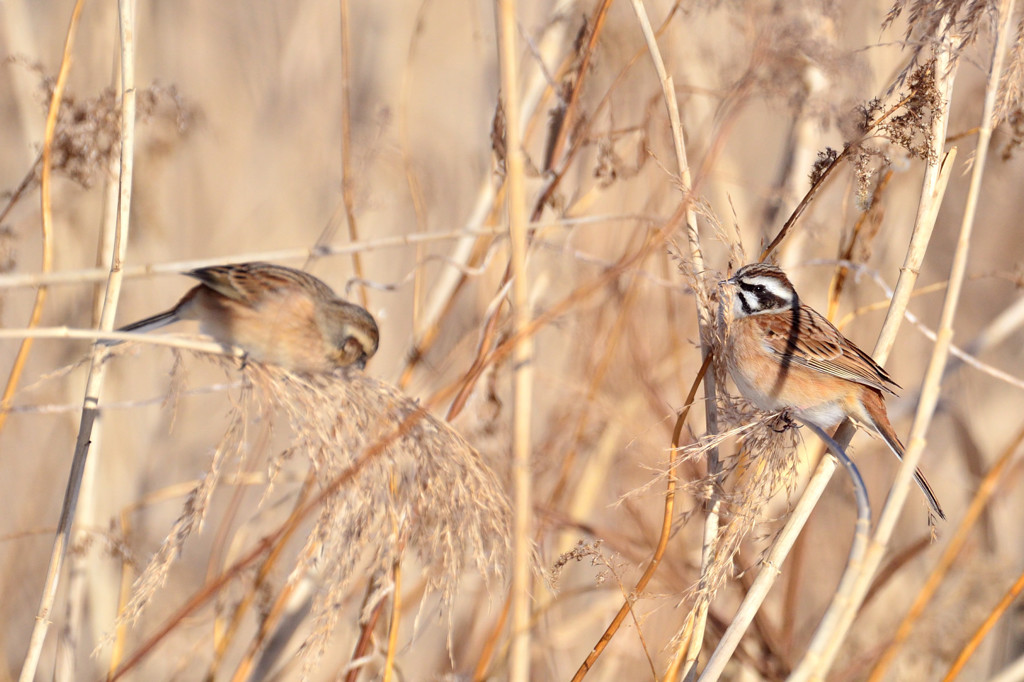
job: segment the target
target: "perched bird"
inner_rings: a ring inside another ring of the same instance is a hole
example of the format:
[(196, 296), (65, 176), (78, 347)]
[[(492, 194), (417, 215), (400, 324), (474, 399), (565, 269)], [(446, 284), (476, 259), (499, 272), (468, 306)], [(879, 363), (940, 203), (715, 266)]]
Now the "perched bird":
[(251, 360), (278, 365), (293, 372), (322, 372), (353, 365), (361, 369), (378, 348), (379, 332), (374, 318), (363, 308), (339, 298), (330, 287), (316, 277), (296, 269), (265, 263), (254, 262), (201, 268), (184, 273), (201, 281), (170, 310), (122, 327), (117, 331), (149, 331), (180, 320), (198, 320), (201, 331), (223, 344), (240, 347)]
[[(787, 410), (823, 429), (831, 429), (847, 417), (873, 428), (884, 440), (897, 457), (902, 458), (905, 450), (888, 420), (883, 393), (895, 394), (893, 388), (900, 388), (873, 359), (848, 339), (825, 318), (809, 306), (802, 304), (793, 285), (781, 269), (773, 265), (757, 263), (744, 266), (722, 284), (732, 292), (732, 318), (726, 331), (726, 360), (731, 375), (740, 393), (763, 411)], [(946, 518), (929, 484), (919, 469), (915, 473), (915, 479), (936, 515)]]

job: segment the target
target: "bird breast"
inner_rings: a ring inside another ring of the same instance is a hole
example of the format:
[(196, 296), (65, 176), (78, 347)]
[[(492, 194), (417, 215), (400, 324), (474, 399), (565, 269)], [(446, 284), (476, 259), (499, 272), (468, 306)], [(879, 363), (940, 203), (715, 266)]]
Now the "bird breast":
[(835, 426), (849, 413), (848, 401), (854, 394), (847, 390), (849, 382), (842, 382), (836, 377), (816, 371), (795, 362), (785, 362), (785, 358), (768, 345), (756, 315), (733, 320), (726, 343), (728, 368), (739, 393), (761, 410), (774, 412), (789, 408), (808, 421), (826, 429)]

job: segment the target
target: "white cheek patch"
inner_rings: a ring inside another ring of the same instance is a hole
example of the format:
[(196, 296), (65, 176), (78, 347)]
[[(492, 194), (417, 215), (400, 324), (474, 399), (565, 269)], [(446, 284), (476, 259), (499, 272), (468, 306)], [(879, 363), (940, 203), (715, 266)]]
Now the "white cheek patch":
[(738, 289), (736, 295), (736, 303), (738, 304), (738, 308), (743, 314), (748, 315), (752, 314), (759, 309), (759, 302), (757, 298), (753, 293), (742, 289)]

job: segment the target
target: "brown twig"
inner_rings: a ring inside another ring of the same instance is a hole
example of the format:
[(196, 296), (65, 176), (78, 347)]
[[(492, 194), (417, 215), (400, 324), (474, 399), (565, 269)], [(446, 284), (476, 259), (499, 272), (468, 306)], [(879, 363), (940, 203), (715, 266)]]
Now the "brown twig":
[[(349, 659), (349, 664), (365, 656), (373, 639), (373, 633), (385, 606), (386, 601), (380, 600), (373, 608), (365, 623), (360, 627), (360, 635)], [(357, 682), (361, 667), (352, 666), (348, 671), (345, 678), (345, 682)], [(372, 580), (367, 588), (364, 603), (369, 599), (376, 585)]]
[(480, 654), (471, 679), (474, 682), (484, 682), (488, 677), (487, 673), (501, 634), (508, 619), (511, 603), (510, 598), (505, 598), (503, 605), (502, 610)]
[[(607, 13), (613, 0), (602, 0), (594, 17), (592, 25), (588, 27), (587, 42), (583, 50), (576, 76), (568, 100), (565, 105), (564, 115), (559, 118), (557, 131), (549, 148), (548, 157), (545, 166), (545, 171), (552, 171), (556, 161), (560, 162), (563, 149), (570, 130), (575, 127), (577, 120), (577, 110), (584, 83), (589, 75), (591, 61), (604, 26)], [(538, 202), (535, 207), (534, 212), (535, 216), (542, 210), (544, 203)]]
[(844, 160), (859, 148), (860, 144), (901, 107), (909, 101), (910, 95), (895, 104), (866, 127), (866, 132), (857, 141), (846, 144), (841, 152), (822, 171), (817, 177), (814, 183), (791, 214), (776, 236), (762, 252), (759, 258), (760, 263), (765, 261), (778, 247), (787, 236), (803, 213), (833, 174), (840, 162)]
[(646, 588), (660, 564), (670, 538), (674, 511), (675, 492), (677, 483), (676, 471), (679, 443), (685, 420), (694, 401), (698, 390), (711, 363), (712, 354), (708, 354), (693, 382), (685, 403), (677, 418), (673, 433), (668, 463), (667, 484), (661, 533), (655, 550), (644, 572), (638, 580), (630, 598), (627, 599), (572, 679), (575, 682), (581, 681), (592, 668), (627, 616), (632, 610), (632, 599), (638, 597)]

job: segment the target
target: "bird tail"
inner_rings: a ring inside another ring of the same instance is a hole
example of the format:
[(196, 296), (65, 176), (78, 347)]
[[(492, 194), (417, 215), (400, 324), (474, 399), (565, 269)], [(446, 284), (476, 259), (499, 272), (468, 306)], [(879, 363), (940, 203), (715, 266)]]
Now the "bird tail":
[[(898, 458), (902, 461), (905, 449), (900, 441), (884, 413), (878, 414), (874, 411), (869, 411), (873, 428), (883, 439)], [(921, 470), (917, 468), (914, 473), (915, 481), (925, 496), (930, 507), (944, 521), (946, 517), (933, 490)]]
[[(152, 316), (119, 328), (115, 331), (122, 332), (145, 332), (160, 328), (172, 323), (178, 320), (177, 307), (172, 309)], [(106, 345), (116, 345), (122, 342), (121, 340), (108, 340), (103, 342)]]

